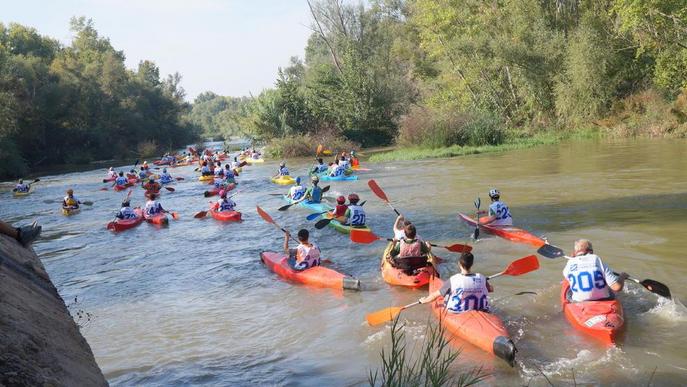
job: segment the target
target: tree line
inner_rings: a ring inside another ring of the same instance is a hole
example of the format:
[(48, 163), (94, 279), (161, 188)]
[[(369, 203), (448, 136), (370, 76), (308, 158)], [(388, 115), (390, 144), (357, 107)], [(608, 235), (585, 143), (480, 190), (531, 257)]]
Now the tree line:
[[(288, 66), (279, 69), (274, 87), (221, 111), (224, 125), (209, 126), (196, 121), (208, 131), (221, 131), (226, 135), (242, 135), (264, 141), (289, 137), (303, 137), (327, 134), (344, 137), (365, 146), (387, 144), (394, 140), (403, 145), (446, 146), (456, 144), (496, 144), (503, 141), (509, 129), (516, 129), (523, 133), (604, 124), (603, 118), (613, 114), (628, 114), (612, 124), (630, 125), (627, 116), (645, 116), (646, 104), (652, 102), (658, 119), (671, 120), (661, 135), (679, 129), (682, 136), (686, 135), (687, 91), (687, 6), (680, 0), (372, 0), (364, 4), (338, 0), (309, 1), (312, 23), (304, 58), (292, 58)], [(207, 100), (195, 100), (193, 111), (205, 109)]]
[(115, 158), (130, 158), (184, 145), (197, 139), (200, 128), (187, 118), (192, 106), (184, 101), (185, 92), (180, 85), (181, 76), (177, 73), (161, 78), (158, 67), (153, 62), (146, 60), (140, 62), (136, 70), (127, 69), (124, 64), (125, 54), (113, 48), (108, 39), (99, 35), (90, 19), (73, 17), (70, 23), (73, 38), (70, 45), (64, 45), (52, 38), (40, 35), (35, 29), (17, 24), (0, 25), (0, 178), (20, 176), (37, 167), (53, 164), (78, 163)]

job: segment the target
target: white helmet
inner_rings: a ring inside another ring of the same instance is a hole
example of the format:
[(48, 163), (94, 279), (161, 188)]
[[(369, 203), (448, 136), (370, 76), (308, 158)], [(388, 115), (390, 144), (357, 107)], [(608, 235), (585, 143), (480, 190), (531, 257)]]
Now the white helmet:
[(496, 189), (491, 189), (489, 192), (489, 197), (491, 198), (500, 197), (500, 191), (499, 191)]

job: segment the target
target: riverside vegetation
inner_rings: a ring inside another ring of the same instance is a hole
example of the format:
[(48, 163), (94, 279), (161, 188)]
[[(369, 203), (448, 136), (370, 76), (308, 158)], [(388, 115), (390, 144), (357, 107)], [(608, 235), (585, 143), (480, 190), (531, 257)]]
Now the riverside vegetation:
[[(474, 0), (372, 0), (364, 4), (339, 0), (309, 1), (312, 23), (304, 58), (291, 58), (289, 66), (279, 69), (274, 87), (249, 98), (224, 97), (208, 92), (196, 98), (190, 118), (208, 134), (240, 135), (271, 145), (267, 148), (274, 156), (311, 155), (316, 144), (344, 140), (364, 147), (396, 144), (401, 151), (373, 156), (373, 160), (457, 155), (537, 145), (580, 136), (660, 136), (685, 137), (687, 132), (687, 9), (681, 0), (540, 1), (536, 0), (488, 1)], [(332, 149), (348, 149), (349, 143), (331, 144)]]

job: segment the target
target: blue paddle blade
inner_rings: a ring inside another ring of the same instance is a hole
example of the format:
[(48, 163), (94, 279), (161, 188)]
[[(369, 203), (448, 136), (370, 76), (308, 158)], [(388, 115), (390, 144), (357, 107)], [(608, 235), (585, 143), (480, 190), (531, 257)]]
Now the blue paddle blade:
[(306, 218), (308, 221), (312, 221), (320, 217), (324, 212), (322, 213), (314, 213), (307, 216)]

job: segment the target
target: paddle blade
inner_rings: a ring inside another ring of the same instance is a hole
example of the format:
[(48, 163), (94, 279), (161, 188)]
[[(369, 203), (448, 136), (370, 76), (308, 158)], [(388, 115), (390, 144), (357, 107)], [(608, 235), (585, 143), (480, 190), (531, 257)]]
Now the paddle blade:
[(288, 204), (283, 206), (278, 209), (278, 211), (285, 211), (289, 209), (293, 204), (294, 204), (296, 203), (290, 203), (292, 204)]
[(170, 192), (175, 192), (175, 189), (171, 187), (163, 187)]
[(507, 275), (516, 276), (528, 273), (537, 270), (539, 267), (539, 262), (536, 255), (531, 255), (519, 259), (515, 261), (513, 261), (503, 273), (503, 275)]
[(85, 201), (80, 204), (83, 204), (88, 206), (92, 206), (94, 203), (91, 201)]
[(321, 229), (327, 226), (331, 221), (331, 219), (321, 219), (315, 224), (315, 228), (317, 229)]
[(396, 318), (403, 309), (402, 307), (389, 307), (366, 315), (366, 319), (369, 325), (372, 326), (379, 325), (392, 320)]
[(194, 218), (198, 219), (206, 217), (207, 213), (207, 211), (200, 211), (194, 215)]
[(276, 224), (275, 223), (271, 216), (258, 206), (256, 206), (256, 209), (259, 215), (267, 222), (272, 224)]
[(322, 189), (322, 193), (325, 193), (329, 191), (330, 187), (328, 184), (327, 186), (326, 186)]
[(385, 193), (379, 186), (373, 178), (368, 181), (368, 185), (375, 195), (381, 199), (383, 201), (388, 203), (389, 201)]
[(471, 252), (472, 250), (472, 246), (468, 245), (460, 244), (454, 244), (452, 245), (444, 247), (449, 251), (459, 253), (467, 252)]
[(186, 179), (182, 177), (181, 177), (177, 177), (175, 178), (177, 181), (181, 181)]
[(641, 285), (648, 290), (653, 293), (666, 298), (672, 298), (671, 293), (668, 287), (664, 284), (660, 282), (653, 280), (649, 279), (645, 279), (640, 282)]
[(479, 227), (476, 227), (473, 233), (473, 239), (476, 240), (480, 237), (479, 236), (480, 232)]
[(324, 214), (324, 212), (322, 213), (314, 213), (307, 216), (306, 218), (308, 221), (312, 221), (318, 218), (322, 215)]
[(319, 144), (316, 150), (316, 155), (317, 155), (321, 154), (323, 149), (323, 145), (321, 144)]
[(351, 229), (350, 237), (351, 241), (356, 243), (369, 244), (381, 239), (381, 238), (371, 232), (357, 229)]
[(553, 259), (565, 256), (565, 254), (563, 250), (556, 246), (551, 245), (547, 243), (543, 245), (537, 250), (537, 253), (547, 258), (549, 258)]
[(179, 220), (180, 218), (179, 214), (176, 212), (171, 212), (171, 215), (174, 220)]
[(108, 191), (108, 188), (106, 187), (104, 187), (99, 190), (103, 191)]
[(32, 183), (32, 184), (35, 183), (42, 181), (39, 179), (41, 178), (36, 178)]

